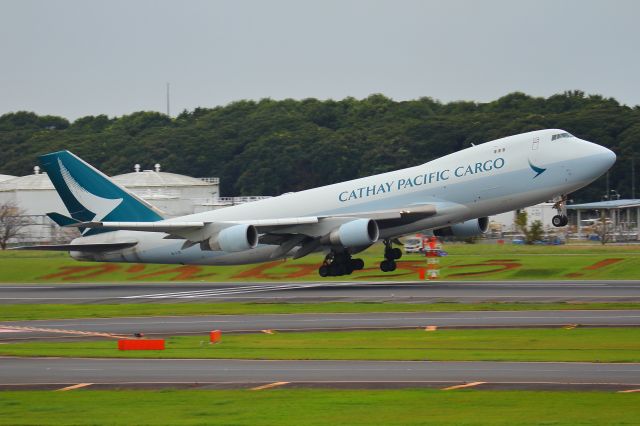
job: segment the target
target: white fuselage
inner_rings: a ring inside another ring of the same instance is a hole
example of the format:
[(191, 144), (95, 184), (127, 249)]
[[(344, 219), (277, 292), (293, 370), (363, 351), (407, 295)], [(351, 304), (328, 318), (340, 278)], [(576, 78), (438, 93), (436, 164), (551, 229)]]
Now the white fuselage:
[[(440, 228), (465, 221), (529, 206), (575, 190), (585, 186), (603, 174), (615, 162), (615, 155), (609, 150), (598, 145), (573, 137), (552, 140), (552, 136), (563, 130), (542, 130), (509, 137), (473, 146), (418, 166), (275, 197), (242, 205), (170, 219), (166, 222), (194, 221), (211, 222), (336, 215), (384, 210), (409, 208), (413, 205), (432, 204), (436, 206), (437, 214), (408, 224), (380, 229), (380, 238), (391, 238), (428, 229)], [(195, 264), (241, 264), (273, 260), (272, 254), (278, 246), (262, 245), (250, 250), (234, 253), (201, 250), (198, 245), (182, 250), (183, 240), (163, 239), (167, 234), (132, 231), (115, 231), (81, 238), (74, 241), (111, 242), (136, 240), (138, 244), (132, 248), (100, 255), (72, 252), (73, 257), (87, 260)]]

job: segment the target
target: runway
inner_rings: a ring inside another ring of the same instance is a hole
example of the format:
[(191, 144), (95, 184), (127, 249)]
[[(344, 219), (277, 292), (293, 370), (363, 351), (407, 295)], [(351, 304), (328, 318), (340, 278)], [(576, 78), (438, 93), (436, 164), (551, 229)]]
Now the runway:
[[(0, 388), (38, 388), (53, 389), (91, 382), (90, 388), (152, 387), (211, 388), (225, 387), (250, 388), (276, 383), (280, 386), (318, 386), (364, 388), (383, 388), (424, 386), (445, 388), (471, 384), (475, 387), (489, 389), (603, 389), (620, 391), (640, 388), (640, 364), (573, 363), (342, 361), (183, 360), (85, 359), (55, 358), (8, 358), (0, 358)], [(198, 283), (0, 285), (0, 304), (77, 303), (81, 304), (120, 303), (261, 302), (373, 301), (400, 302), (431, 302), (446, 301), (469, 302), (496, 301), (521, 302), (633, 302), (640, 301), (640, 281), (567, 281), (547, 282), (519, 281), (515, 282), (376, 282)], [(231, 332), (254, 332), (266, 329), (285, 331), (436, 327), (555, 327), (571, 324), (586, 326), (640, 326), (640, 310), (575, 311), (488, 311), (334, 314), (238, 315), (215, 315), (0, 322), (0, 342), (79, 338), (87, 336), (80, 333), (109, 333), (126, 335), (141, 332), (148, 336), (203, 334), (215, 329)]]
[(265, 283), (247, 282), (221, 283), (158, 283), (132, 284), (124, 283), (102, 284), (12, 284), (0, 285), (0, 304), (89, 303), (160, 303), (193, 302), (269, 302), (366, 301), (427, 302), (449, 301), (466, 302), (500, 301), (511, 302), (640, 302), (640, 281), (574, 281), (470, 281), (362, 282), (291, 282)]
[[(153, 335), (163, 336), (193, 334), (206, 334), (215, 329), (225, 332), (255, 332), (267, 329), (283, 331), (291, 331), (417, 328), (431, 326), (454, 328), (542, 327), (558, 327), (569, 324), (578, 324), (582, 326), (640, 326), (640, 310), (596, 310), (590, 311), (484, 311), (344, 314), (345, 313), (301, 314), (177, 316), (171, 317), (140, 317), (28, 321), (0, 322), (0, 342), (49, 339), (93, 337), (76, 333), (81, 332), (111, 333), (121, 335), (130, 335), (141, 332), (148, 336)], [(72, 330), (72, 333), (42, 331), (42, 329), (53, 330)]]
[(271, 361), (249, 360), (187, 360), (118, 359), (29, 358), (0, 358), (3, 367), (0, 371), (0, 387), (5, 388), (49, 388), (78, 384), (107, 385), (121, 387), (161, 387), (200, 386), (252, 387), (277, 382), (291, 386), (341, 386), (371, 388), (392, 387), (447, 386), (469, 382), (491, 388), (607, 388), (621, 390), (633, 389), (640, 386), (640, 364), (573, 363), (469, 362), (375, 361)]

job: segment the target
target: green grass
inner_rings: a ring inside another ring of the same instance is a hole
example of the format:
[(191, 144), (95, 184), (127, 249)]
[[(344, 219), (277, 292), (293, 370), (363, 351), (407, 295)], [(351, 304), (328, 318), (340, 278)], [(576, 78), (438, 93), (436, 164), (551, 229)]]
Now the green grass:
[[(456, 244), (444, 245), (449, 256), (441, 258), (441, 277), (446, 280), (573, 279), (636, 279), (640, 270), (640, 245), (609, 246), (593, 245), (539, 246), (521, 246), (489, 244)], [(202, 281), (207, 282), (232, 281), (296, 281), (317, 280), (317, 267), (322, 263), (322, 256), (317, 253), (298, 260), (278, 261), (254, 265), (226, 266), (215, 267), (205, 266), (76, 262), (64, 253), (30, 252), (2, 252), (0, 256), (0, 282), (8, 283), (93, 282), (125, 282)], [(418, 271), (426, 266), (425, 258), (417, 254), (405, 255), (394, 273), (381, 273), (377, 266), (382, 257), (382, 247), (378, 244), (358, 256), (365, 260), (366, 269), (337, 280), (415, 280), (418, 276)], [(608, 259), (620, 259), (601, 268), (597, 264)]]
[(2, 305), (0, 312), (0, 321), (35, 320), (82, 318), (136, 317), (147, 316), (176, 316), (199, 315), (264, 314), (337, 313), (425, 312), (476, 311), (573, 310), (615, 310), (640, 309), (640, 303), (478, 303), (474, 304), (462, 303), (447, 303), (441, 302), (428, 304), (369, 302), (293, 303), (245, 303), (229, 302), (227, 303), (178, 303), (156, 304), (115, 304), (93, 305), (67, 304), (22, 304)]
[(557, 329), (510, 329), (440, 330), (428, 332), (421, 329), (407, 330), (291, 333), (261, 334), (225, 334), (220, 344), (210, 345), (206, 336), (178, 336), (167, 339), (167, 349), (163, 351), (118, 351), (116, 341), (44, 342), (0, 345), (0, 355), (29, 356), (154, 358), (279, 359), (346, 360), (410, 360), (455, 361), (556, 361), (579, 362), (640, 362), (640, 328), (579, 328), (571, 330)]
[(259, 426), (266, 425), (452, 425), (637, 425), (640, 417), (640, 394), (620, 394), (600, 392), (468, 391), (445, 391), (429, 389), (371, 390), (274, 389), (262, 391), (236, 390), (95, 391), (81, 390), (66, 392), (25, 391), (0, 393), (0, 425), (24, 425), (209, 425), (214, 424)]

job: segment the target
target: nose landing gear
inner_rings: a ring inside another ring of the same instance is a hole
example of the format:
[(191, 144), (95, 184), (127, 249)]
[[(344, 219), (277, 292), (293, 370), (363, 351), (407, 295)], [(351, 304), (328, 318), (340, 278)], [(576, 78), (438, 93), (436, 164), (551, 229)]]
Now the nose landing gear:
[(364, 261), (361, 259), (352, 259), (351, 255), (347, 252), (337, 252), (331, 251), (326, 257), (318, 272), (321, 277), (349, 275), (356, 270), (360, 270), (364, 268)]
[(563, 195), (555, 200), (554, 198), (555, 203), (552, 207), (558, 211), (558, 215), (553, 216), (552, 221), (553, 226), (558, 227), (563, 227), (568, 224), (568, 220), (566, 208), (567, 195)]
[(380, 268), (382, 272), (391, 272), (395, 270), (397, 266), (395, 261), (401, 258), (403, 252), (398, 248), (392, 248), (392, 241), (388, 239), (384, 239), (385, 250), (384, 255), (385, 259), (380, 264)]

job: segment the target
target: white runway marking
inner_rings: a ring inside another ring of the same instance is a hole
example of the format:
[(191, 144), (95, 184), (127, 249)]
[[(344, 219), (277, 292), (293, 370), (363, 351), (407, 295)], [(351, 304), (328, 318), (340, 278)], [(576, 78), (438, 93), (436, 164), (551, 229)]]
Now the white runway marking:
[(49, 286), (4, 286), (0, 285), (0, 290), (7, 289), (21, 289), (19, 290), (26, 289), (38, 289), (36, 290), (45, 289), (50, 289), (55, 288), (57, 287)]

